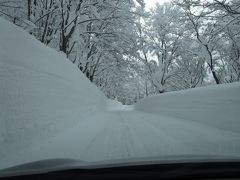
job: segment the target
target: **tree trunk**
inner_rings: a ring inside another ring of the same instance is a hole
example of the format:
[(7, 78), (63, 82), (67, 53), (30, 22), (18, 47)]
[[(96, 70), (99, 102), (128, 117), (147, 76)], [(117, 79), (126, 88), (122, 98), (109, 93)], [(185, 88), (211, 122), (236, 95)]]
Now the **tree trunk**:
[(211, 70), (213, 76), (216, 83), (216, 84), (220, 84), (220, 80), (219, 80), (215, 71), (213, 70)]
[(28, 13), (27, 17), (30, 22), (31, 16), (31, 0), (28, 0)]

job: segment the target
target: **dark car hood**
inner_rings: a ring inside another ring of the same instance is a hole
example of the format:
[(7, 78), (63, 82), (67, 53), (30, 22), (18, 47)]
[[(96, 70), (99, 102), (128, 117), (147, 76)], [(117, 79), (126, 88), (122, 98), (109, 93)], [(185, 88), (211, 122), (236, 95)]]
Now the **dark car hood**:
[(116, 167), (137, 166), (145, 165), (166, 164), (188, 163), (221, 162), (240, 162), (240, 156), (234, 157), (236, 156), (208, 156), (204, 155), (194, 156), (184, 156), (166, 156), (159, 158), (160, 157), (134, 158), (108, 161), (88, 162), (83, 161), (74, 159), (49, 159), (37, 161), (32, 162), (19, 165), (0, 170), (0, 177), (5, 177), (25, 175), (39, 174), (44, 173), (64, 170), (79, 169), (89, 169), (112, 168)]

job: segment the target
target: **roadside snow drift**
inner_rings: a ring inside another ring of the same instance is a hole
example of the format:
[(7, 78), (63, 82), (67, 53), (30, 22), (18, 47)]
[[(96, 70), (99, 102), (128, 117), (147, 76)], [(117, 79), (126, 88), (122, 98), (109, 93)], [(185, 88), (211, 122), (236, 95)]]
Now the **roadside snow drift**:
[(198, 88), (175, 92), (171, 92), (167, 93), (146, 98), (136, 104), (135, 107), (136, 110), (155, 114), (159, 114), (186, 120), (199, 123), (203, 123), (212, 126), (229, 131), (240, 132), (240, 83), (233, 83), (231, 84), (227, 84), (211, 86), (206, 87)]
[[(0, 110), (0, 162), (4, 153), (9, 151), (8, 145), (13, 150), (12, 144), (16, 147), (28, 146), (34, 139), (35, 144), (39, 139), (48, 138), (53, 135), (75, 125), (79, 121), (86, 117), (90, 114), (100, 109), (104, 104), (106, 99), (102, 93), (93, 85), (90, 82), (73, 64), (62, 55), (47, 47), (31, 36), (19, 28), (0, 18)], [(27, 142), (29, 144), (22, 144)]]

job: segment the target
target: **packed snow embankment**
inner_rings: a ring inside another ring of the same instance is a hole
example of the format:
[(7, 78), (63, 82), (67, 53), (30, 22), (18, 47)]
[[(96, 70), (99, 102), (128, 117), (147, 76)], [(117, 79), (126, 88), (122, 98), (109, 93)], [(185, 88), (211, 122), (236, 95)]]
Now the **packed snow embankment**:
[(52, 136), (71, 127), (75, 126), (75, 124), (94, 112), (99, 110), (103, 107), (106, 100), (104, 96), (74, 65), (61, 54), (47, 47), (31, 36), (19, 28), (0, 18), (0, 86), (1, 84), (0, 93), (0, 158), (11, 150), (16, 150), (11, 146), (13, 145), (17, 148), (19, 144), (22, 147), (26, 146), (34, 141)]
[(144, 99), (136, 104), (135, 107), (136, 110), (146, 112), (164, 115), (170, 117), (174, 117), (186, 120), (193, 121), (197, 123), (201, 123), (213, 126), (222, 129), (236, 132), (240, 132), (240, 83), (234, 83), (228, 84), (192, 89), (176, 92), (172, 92), (154, 96)]

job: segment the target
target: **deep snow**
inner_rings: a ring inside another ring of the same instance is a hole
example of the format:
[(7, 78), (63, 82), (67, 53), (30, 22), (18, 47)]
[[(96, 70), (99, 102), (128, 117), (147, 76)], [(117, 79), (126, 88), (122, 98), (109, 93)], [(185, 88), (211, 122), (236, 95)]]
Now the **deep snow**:
[(205, 155), (240, 156), (240, 134), (239, 130), (240, 104), (239, 97), (240, 83), (170, 93), (147, 98), (134, 106), (124, 106), (113, 101), (108, 101), (97, 88), (88, 81), (64, 56), (45, 46), (23, 31), (0, 18), (0, 109), (0, 169), (28, 162), (51, 158), (72, 158), (92, 162), (110, 160), (116, 161), (121, 159), (151, 157), (181, 156), (188, 155)]
[(214, 85), (206, 87), (191, 89), (175, 92), (171, 92), (160, 95), (149, 97), (138, 102), (135, 106), (135, 110), (151, 113), (169, 116), (194, 122), (208, 125), (229, 131), (233, 131), (240, 134), (240, 83), (232, 83), (230, 84)]
[(1, 159), (8, 153), (13, 153), (18, 149), (25, 146), (29, 146), (45, 138), (49, 138), (63, 131), (68, 128), (75, 126), (75, 124), (94, 112), (99, 110), (105, 106), (106, 98), (76, 67), (61, 54), (47, 47), (31, 36), (19, 28), (0, 18), (0, 110), (0, 164), (4, 163)]

